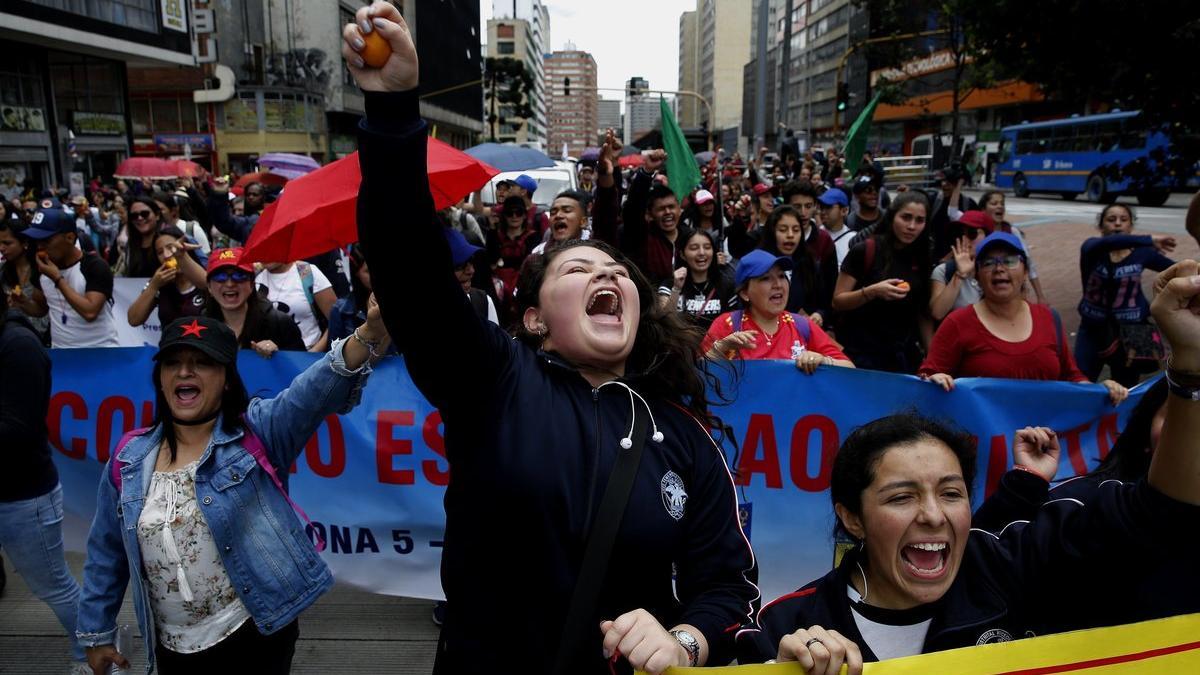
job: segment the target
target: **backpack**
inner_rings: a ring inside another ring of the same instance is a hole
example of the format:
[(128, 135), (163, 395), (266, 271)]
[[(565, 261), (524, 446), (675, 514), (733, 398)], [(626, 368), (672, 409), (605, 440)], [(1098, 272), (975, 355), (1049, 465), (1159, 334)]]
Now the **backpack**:
[(316, 304), (314, 292), (314, 278), (311, 267), (311, 264), (305, 261), (297, 261), (296, 266), (301, 278), (303, 290), (311, 311), (318, 324), (318, 328), (323, 332), (328, 328), (328, 319)]
[[(811, 324), (809, 319), (798, 314), (789, 312), (802, 337), (805, 341), (806, 345), (811, 341)], [(732, 313), (731, 319), (734, 333), (742, 330), (743, 314), (743, 310), (739, 309)]]
[[(275, 468), (267, 457), (265, 448), (243, 415), (242, 420), (244, 429), (243, 446), (255, 459), (260, 468), (265, 471), (287, 502), (306, 524), (311, 526), (312, 522), (303, 510), (290, 497), (282, 483)], [(132, 430), (124, 434), (119, 440), (111, 455), (109, 479), (119, 494), (123, 480), (119, 469), (125, 464), (117, 459), (120, 452), (134, 437), (144, 435), (154, 427), (145, 427)], [(318, 552), (326, 549), (324, 540), (314, 527), (314, 533), (317, 537), (316, 548)]]

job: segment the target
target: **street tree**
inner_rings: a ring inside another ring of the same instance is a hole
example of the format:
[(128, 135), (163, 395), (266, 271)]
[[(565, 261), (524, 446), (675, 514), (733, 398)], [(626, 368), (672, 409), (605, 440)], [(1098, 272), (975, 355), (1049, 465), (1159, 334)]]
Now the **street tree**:
[(531, 103), (535, 90), (533, 78), (522, 61), (510, 58), (489, 57), (485, 60), (484, 89), (489, 112), (487, 118), (492, 142), (496, 142), (498, 125), (506, 123), (522, 123), (535, 115)]

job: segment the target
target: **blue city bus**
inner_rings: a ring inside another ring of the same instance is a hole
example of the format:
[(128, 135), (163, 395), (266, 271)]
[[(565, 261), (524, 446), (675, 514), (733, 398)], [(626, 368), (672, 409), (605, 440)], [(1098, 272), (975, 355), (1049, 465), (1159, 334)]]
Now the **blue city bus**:
[(1074, 117), (1051, 121), (1019, 124), (1001, 129), (1000, 163), (996, 175), (996, 187), (1011, 188), (1016, 196), (1024, 197), (1032, 193), (1055, 193), (1069, 200), (1083, 193), (1092, 202), (1109, 202), (1121, 195), (1134, 195), (1142, 205), (1160, 206), (1170, 197), (1171, 185), (1165, 171), (1157, 171), (1169, 153), (1170, 137), (1156, 129), (1150, 129), (1141, 121), (1140, 110)]

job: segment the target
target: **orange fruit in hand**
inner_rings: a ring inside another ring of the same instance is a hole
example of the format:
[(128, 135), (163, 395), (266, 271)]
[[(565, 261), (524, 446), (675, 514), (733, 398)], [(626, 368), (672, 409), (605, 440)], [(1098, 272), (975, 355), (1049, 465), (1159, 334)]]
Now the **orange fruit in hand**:
[(371, 32), (363, 35), (364, 46), (359, 52), (363, 60), (367, 66), (375, 68), (381, 68), (386, 63), (392, 52), (390, 45), (385, 38), (382, 37), (376, 29)]
[(178, 261), (174, 258), (170, 258), (165, 261), (166, 267), (170, 269), (176, 269), (178, 266)]
[(44, 251), (39, 251), (37, 254), (37, 258), (44, 263), (48, 263), (49, 261), (48, 253)]
[(897, 287), (901, 289), (906, 291), (910, 289), (910, 285), (907, 281), (902, 281), (897, 284)]

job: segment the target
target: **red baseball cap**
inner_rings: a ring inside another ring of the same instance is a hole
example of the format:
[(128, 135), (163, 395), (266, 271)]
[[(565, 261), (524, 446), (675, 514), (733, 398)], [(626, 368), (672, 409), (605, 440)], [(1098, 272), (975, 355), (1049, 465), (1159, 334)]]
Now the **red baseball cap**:
[(771, 191), (771, 186), (765, 183), (759, 183), (753, 186), (753, 191), (756, 196), (766, 193)]
[(978, 210), (971, 210), (965, 212), (959, 217), (957, 221), (965, 226), (984, 230), (987, 233), (992, 233), (995, 228), (994, 220), (986, 212)]
[(243, 261), (243, 253), (244, 251), (242, 247), (235, 247), (224, 249), (215, 249), (210, 255), (207, 268), (207, 274), (210, 275), (218, 269), (224, 267), (234, 267), (245, 271), (254, 274), (255, 271), (252, 263)]

